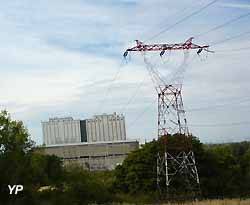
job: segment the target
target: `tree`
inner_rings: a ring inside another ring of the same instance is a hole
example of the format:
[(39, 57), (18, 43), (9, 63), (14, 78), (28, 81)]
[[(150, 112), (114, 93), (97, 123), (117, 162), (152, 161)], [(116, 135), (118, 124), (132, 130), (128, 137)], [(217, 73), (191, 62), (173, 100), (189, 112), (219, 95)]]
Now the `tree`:
[[(165, 145), (167, 145), (167, 149), (173, 153), (177, 153), (188, 148), (186, 144), (187, 141), (192, 144), (195, 152), (202, 153), (202, 145), (197, 138), (191, 136), (187, 137), (183, 135), (177, 135), (172, 136), (164, 136), (157, 141), (155, 140), (144, 145), (140, 149), (130, 153), (121, 166), (118, 166), (115, 171), (116, 180), (115, 181), (115, 185), (116, 189), (128, 194), (133, 195), (143, 194), (147, 196), (152, 196), (150, 200), (155, 200), (159, 193), (157, 188), (156, 177), (156, 161), (158, 152), (163, 153), (165, 149)], [(180, 194), (180, 193), (184, 192), (184, 188), (182, 184), (177, 182), (179, 182), (181, 177), (177, 177), (175, 181), (172, 185), (172, 190), (174, 190)]]
[(22, 155), (23, 155), (29, 151), (34, 147), (34, 143), (30, 138), (27, 130), (24, 126), (22, 122), (20, 121), (11, 120), (9, 113), (6, 111), (1, 111), (0, 114), (0, 154), (3, 155), (7, 155), (11, 153), (18, 153)]
[[(24, 176), (27, 176), (27, 167), (28, 161), (27, 156), (34, 146), (34, 144), (31, 140), (28, 133), (26, 129), (21, 121), (17, 121), (11, 120), (10, 116), (7, 111), (2, 111), (0, 114), (0, 174), (1, 172), (0, 178), (1, 190), (0, 194), (1, 202), (10, 202), (14, 200), (23, 200), (25, 196), (24, 194), (20, 194), (14, 199), (9, 194), (8, 185), (24, 184), (28, 183)], [(26, 192), (26, 190), (23, 191)]]
[[(0, 196), (1, 204), (32, 205), (47, 204), (45, 205), (56, 204), (85, 204), (91, 202), (103, 203), (108, 201), (112, 201), (110, 191), (110, 184), (107, 189), (106, 184), (99, 179), (97, 179), (95, 174), (84, 170), (78, 167), (74, 167), (66, 169), (63, 168), (61, 160), (55, 156), (47, 155), (43, 152), (43, 148), (36, 148), (33, 141), (31, 140), (27, 130), (21, 121), (13, 121), (5, 110), (0, 113), (0, 187), (1, 185)], [(15, 185), (20, 183), (25, 189), (17, 195), (9, 195), (8, 185)]]

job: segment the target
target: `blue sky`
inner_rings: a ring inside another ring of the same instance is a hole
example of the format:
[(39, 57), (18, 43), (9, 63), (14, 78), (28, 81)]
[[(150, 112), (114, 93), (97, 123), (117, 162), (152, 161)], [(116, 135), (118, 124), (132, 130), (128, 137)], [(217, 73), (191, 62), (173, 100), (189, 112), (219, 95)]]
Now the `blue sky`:
[[(0, 109), (7, 109), (15, 119), (22, 120), (28, 128), (32, 138), (39, 144), (42, 142), (41, 121), (46, 120), (50, 117), (59, 117), (70, 116), (83, 119), (91, 117), (95, 114), (118, 112), (124, 113), (126, 118), (128, 138), (132, 139), (149, 140), (155, 137), (157, 132), (156, 119), (156, 93), (147, 73), (140, 55), (133, 54), (128, 63), (123, 63), (121, 68), (122, 56), (125, 49), (133, 45), (135, 39), (145, 40), (210, 2), (206, 0), (196, 1), (192, 0), (176, 1), (157, 0), (87, 1), (76, 0), (72, 1), (57, 0), (49, 1), (38, 1), (25, 0), (21, 1), (2, 1), (0, 17), (0, 54), (0, 89), (1, 93), (0, 104)], [(213, 46), (210, 50), (218, 51), (213, 54), (205, 54), (200, 58), (192, 52), (185, 68), (182, 72), (184, 105), (187, 110), (187, 118), (190, 125), (190, 130), (204, 142), (223, 142), (250, 139), (249, 115), (250, 111), (250, 85), (249, 50), (238, 52), (220, 51), (250, 46), (250, 34), (237, 39)], [(147, 43), (163, 43), (182, 42), (191, 36), (195, 36), (238, 16), (250, 12), (250, 1), (244, 1), (220, 0), (208, 8)], [(210, 44), (250, 30), (250, 15), (222, 28), (193, 40), (198, 44)], [(161, 72), (167, 77), (170, 72), (174, 73), (182, 61), (181, 54), (172, 53), (165, 57), (167, 68), (161, 67)], [(152, 62), (160, 64), (158, 57), (152, 56)], [(110, 83), (120, 67), (116, 80)], [(132, 95), (136, 96), (130, 101)], [(227, 125), (236, 122), (231, 126)]]

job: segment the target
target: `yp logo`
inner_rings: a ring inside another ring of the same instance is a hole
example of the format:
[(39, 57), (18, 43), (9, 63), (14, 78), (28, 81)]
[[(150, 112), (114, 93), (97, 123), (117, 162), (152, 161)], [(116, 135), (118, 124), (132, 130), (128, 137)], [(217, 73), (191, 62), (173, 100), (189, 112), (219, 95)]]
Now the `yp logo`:
[(23, 185), (12, 185), (14, 186), (8, 185), (9, 190), (9, 194), (12, 195), (14, 193), (16, 196), (18, 192), (23, 191)]

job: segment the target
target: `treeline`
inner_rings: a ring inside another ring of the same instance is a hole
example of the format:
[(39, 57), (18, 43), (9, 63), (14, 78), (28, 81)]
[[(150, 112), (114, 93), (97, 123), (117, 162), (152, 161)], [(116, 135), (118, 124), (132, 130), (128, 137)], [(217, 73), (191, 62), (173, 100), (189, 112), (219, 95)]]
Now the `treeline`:
[[(249, 198), (250, 182), (250, 142), (245, 142), (222, 144), (203, 145), (197, 138), (192, 137), (192, 145), (196, 160), (200, 181), (200, 187), (201, 193), (196, 194), (197, 197), (209, 199), (218, 198)], [(159, 197), (159, 193), (156, 186), (156, 157), (159, 147), (158, 141), (152, 141), (142, 146), (142, 148), (130, 154), (123, 163), (122, 166), (117, 167), (115, 171), (116, 180), (114, 185), (122, 192), (134, 196), (138, 196), (143, 195), (148, 197), (147, 200), (157, 200)], [(173, 195), (180, 199), (182, 195), (185, 199), (185, 192), (188, 185), (179, 175), (176, 181), (169, 186)], [(175, 142), (178, 142), (180, 136), (173, 136), (171, 140), (175, 138)]]
[(203, 196), (209, 198), (222, 198), (229, 197), (231, 198), (236, 197), (245, 198), (249, 198), (250, 184), (250, 142), (244, 142), (223, 144), (205, 145), (203, 146), (204, 152), (202, 156), (197, 156), (198, 160), (198, 167), (199, 167)]
[[(90, 172), (76, 166), (72, 166), (66, 168), (62, 166), (62, 161), (55, 156), (44, 155), (41, 151), (37, 149), (29, 137), (28, 131), (20, 121), (12, 120), (7, 112), (3, 111), (0, 115), (0, 204), (37, 205), (48, 205), (57, 204), (63, 205), (97, 203), (101, 204), (111, 202), (123, 202), (144, 203), (155, 202), (159, 200), (161, 196), (156, 185), (156, 156), (158, 151), (162, 151), (162, 144), (157, 141), (153, 141), (145, 144), (139, 149), (129, 154), (125, 161), (113, 171), (95, 172)], [(195, 153), (200, 179), (201, 193), (201, 197), (206, 198), (239, 198), (249, 197), (250, 183), (250, 143), (246, 142), (215, 145), (203, 145), (197, 138), (192, 137), (191, 144)], [(181, 141), (183, 143), (183, 136), (171, 136), (170, 139), (172, 150), (177, 152)], [(172, 186), (176, 196), (181, 196), (184, 192), (185, 186), (182, 185), (180, 177)], [(8, 185), (15, 185), (20, 184), (24, 186), (24, 190), (16, 195), (10, 195)]]

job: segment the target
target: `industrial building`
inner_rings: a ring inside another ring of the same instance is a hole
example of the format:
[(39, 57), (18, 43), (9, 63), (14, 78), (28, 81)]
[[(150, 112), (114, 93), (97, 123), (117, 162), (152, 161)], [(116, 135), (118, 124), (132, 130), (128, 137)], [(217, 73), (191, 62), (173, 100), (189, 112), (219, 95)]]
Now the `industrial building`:
[(86, 122), (87, 142), (109, 141), (126, 140), (125, 119), (126, 118), (122, 115), (118, 115), (115, 113), (113, 114), (109, 114), (97, 115), (92, 119), (87, 119)]
[(66, 144), (70, 143), (91, 142), (116, 141), (126, 140), (125, 117), (122, 115), (118, 115), (116, 113), (112, 114), (95, 115), (92, 119), (79, 120), (75, 120), (71, 117), (61, 118), (51, 118), (47, 121), (42, 122), (43, 140), (44, 145)]
[(80, 125), (81, 125), (80, 120), (75, 120), (74, 121), (72, 117), (67, 117), (63, 118), (50, 118), (48, 122), (42, 122), (43, 139), (43, 143), (46, 145), (60, 144), (73, 143), (77, 143), (82, 141), (81, 136), (81, 129)]
[(63, 161), (63, 165), (67, 166), (71, 164), (77, 164), (88, 170), (92, 171), (101, 170), (110, 170), (114, 169), (117, 165), (121, 164), (128, 154), (132, 151), (138, 149), (139, 145), (138, 141), (133, 140), (127, 141), (106, 142), (78, 143), (72, 144), (54, 145), (46, 146), (44, 149), (46, 154), (59, 156)]
[(92, 119), (76, 120), (71, 117), (61, 118), (51, 118), (47, 121), (42, 122), (42, 127), (44, 147), (45, 153), (51, 155), (55, 155), (62, 159), (65, 166), (76, 163), (86, 169), (93, 170), (110, 170), (115, 168), (119, 164), (121, 164), (128, 154), (132, 151), (138, 149), (139, 145), (138, 141), (134, 140), (126, 140), (125, 116), (114, 113), (110, 114), (95, 115)]

